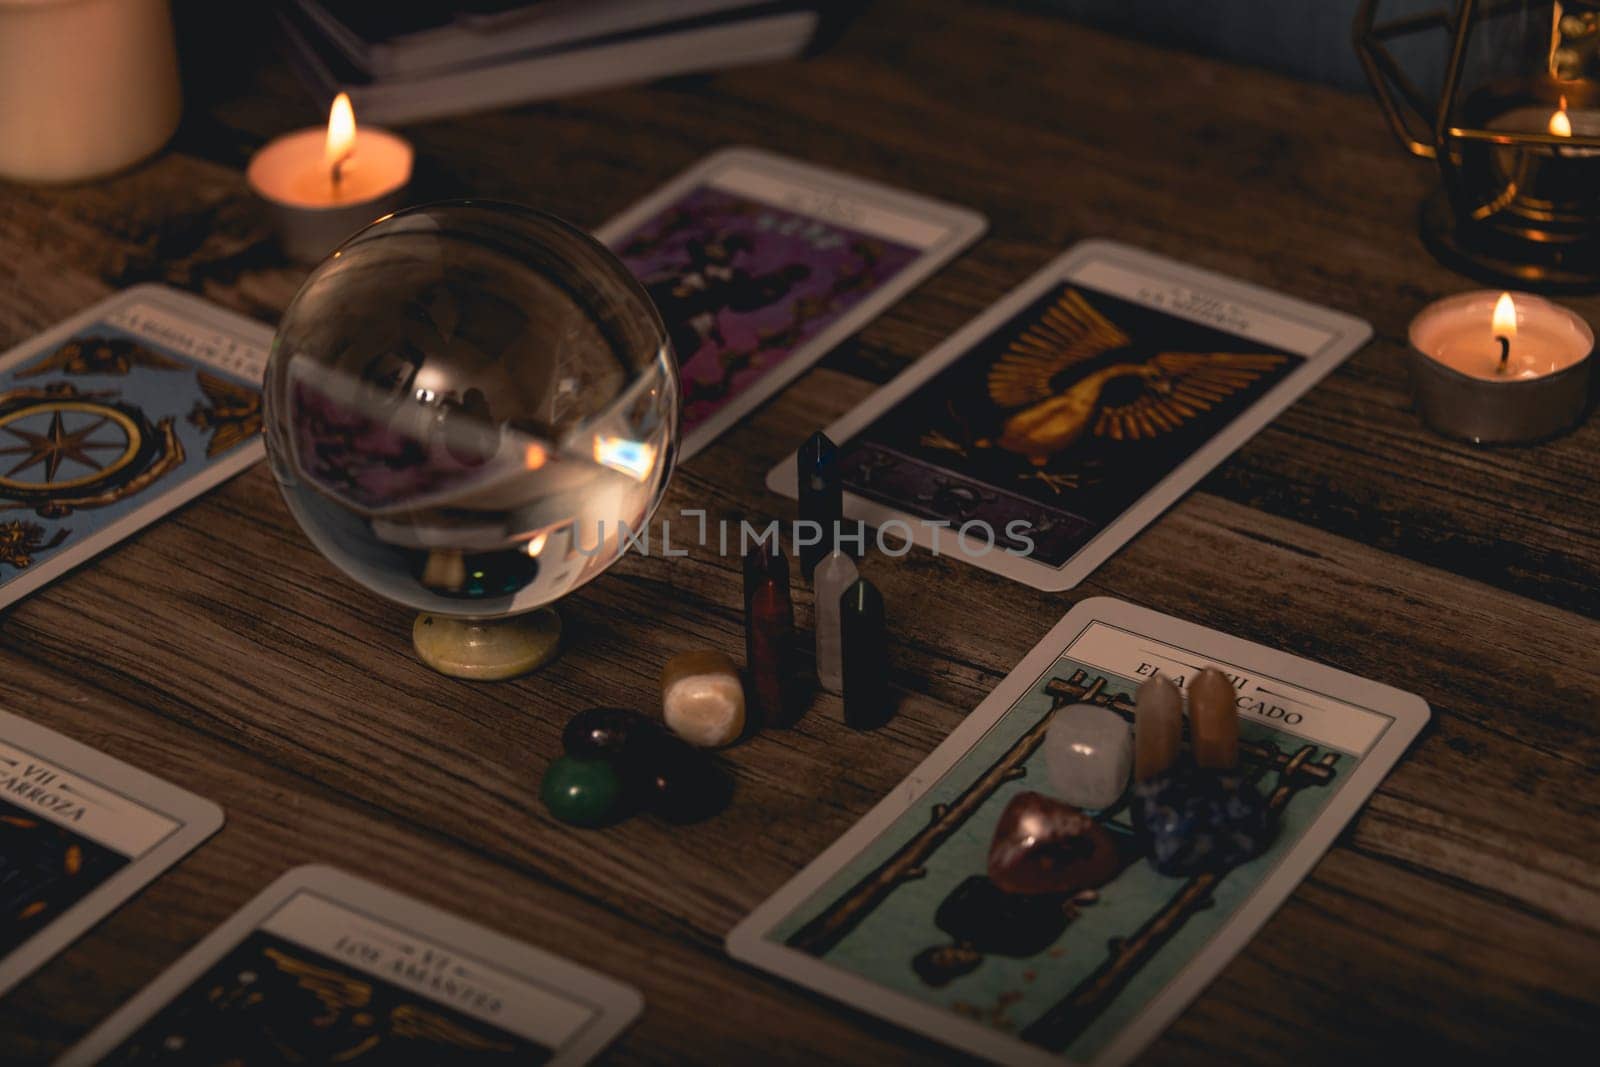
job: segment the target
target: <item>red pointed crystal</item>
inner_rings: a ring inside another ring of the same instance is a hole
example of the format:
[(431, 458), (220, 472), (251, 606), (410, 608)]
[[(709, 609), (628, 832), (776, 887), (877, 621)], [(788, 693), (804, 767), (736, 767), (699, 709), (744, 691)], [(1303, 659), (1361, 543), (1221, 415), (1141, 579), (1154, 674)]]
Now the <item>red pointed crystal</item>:
[(794, 629), (793, 611), (786, 578), (782, 584), (769, 577), (753, 590), (747, 609), (747, 630), (748, 668), (752, 709), (764, 726), (792, 726), (795, 701), (790, 691), (794, 678), (793, 659)]

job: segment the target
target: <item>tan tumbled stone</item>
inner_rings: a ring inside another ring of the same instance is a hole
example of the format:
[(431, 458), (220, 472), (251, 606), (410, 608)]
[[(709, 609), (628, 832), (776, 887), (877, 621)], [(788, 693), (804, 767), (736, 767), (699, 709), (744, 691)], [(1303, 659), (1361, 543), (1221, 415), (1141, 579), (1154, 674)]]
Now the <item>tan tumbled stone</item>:
[(667, 662), (662, 675), (662, 714), (666, 725), (682, 739), (700, 747), (718, 747), (731, 743), (743, 733), (746, 720), (745, 697), (737, 666), (727, 655), (714, 650), (696, 650), (679, 654)]

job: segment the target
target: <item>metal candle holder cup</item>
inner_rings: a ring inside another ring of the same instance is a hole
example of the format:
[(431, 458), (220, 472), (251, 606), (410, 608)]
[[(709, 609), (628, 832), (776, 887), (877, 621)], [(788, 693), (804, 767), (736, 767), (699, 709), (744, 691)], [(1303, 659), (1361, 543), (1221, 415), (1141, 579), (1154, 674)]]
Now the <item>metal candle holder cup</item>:
[(324, 207), (304, 207), (267, 199), (274, 232), (280, 247), (287, 258), (300, 264), (316, 264), (356, 232), (399, 209), (404, 204), (403, 189), (389, 195), (355, 204)]
[[(1476, 291), (1449, 297), (1429, 305), (1413, 319), (1409, 332), (1409, 360), (1416, 407), (1424, 422), (1440, 434), (1481, 444), (1528, 443), (1559, 435), (1578, 424), (1589, 402), (1594, 339), (1593, 330), (1576, 315), (1566, 314), (1578, 336), (1586, 343), (1585, 355), (1567, 367), (1539, 377), (1499, 380), (1468, 375), (1440, 361), (1431, 334), (1441, 321), (1481, 304), (1483, 327), (1488, 333), (1488, 309), (1499, 295), (1491, 291)], [(1518, 297), (1519, 302), (1533, 302), (1538, 299), (1524, 294)]]

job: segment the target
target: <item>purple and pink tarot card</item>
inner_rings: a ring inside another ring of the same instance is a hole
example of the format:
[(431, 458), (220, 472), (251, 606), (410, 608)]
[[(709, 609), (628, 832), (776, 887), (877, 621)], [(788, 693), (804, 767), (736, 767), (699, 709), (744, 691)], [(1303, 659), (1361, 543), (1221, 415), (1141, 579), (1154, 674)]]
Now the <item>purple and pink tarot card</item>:
[(683, 391), (682, 458), (688, 459), (976, 239), (987, 225), (981, 214), (752, 149), (738, 148), (718, 152), (602, 227), (596, 235), (622, 258), (644, 285), (662, 315), (679, 362)]

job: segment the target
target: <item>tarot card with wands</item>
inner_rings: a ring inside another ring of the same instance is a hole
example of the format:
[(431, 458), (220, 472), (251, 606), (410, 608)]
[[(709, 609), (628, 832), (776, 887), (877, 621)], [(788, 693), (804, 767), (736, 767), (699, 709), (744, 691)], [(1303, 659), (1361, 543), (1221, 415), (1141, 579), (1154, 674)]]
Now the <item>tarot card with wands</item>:
[[(924, 763), (856, 825), (728, 935), (731, 955), (995, 1062), (1122, 1064), (1137, 1055), (1247, 942), (1311, 869), (1427, 721), (1428, 706), (1413, 695), (1118, 601), (1098, 597), (1078, 604)], [(1131, 722), (1137, 686), (1158, 671), (1183, 687), (1205, 666), (1220, 667), (1235, 689), (1240, 718), (1239, 757), (1244, 787), (1257, 790), (1273, 831), (1263, 851), (1245, 861), (1223, 861), (1183, 875), (1164, 874), (1145, 858), (1126, 795), (1104, 810), (1088, 812), (1112, 840), (1116, 874), (1090, 891), (1018, 895), (1002, 891), (988, 876), (987, 853), (1003, 811), (1020, 792), (1054, 793), (1044, 751), (1045, 734), (1057, 711), (1076, 704), (1097, 705)]]
[[(896, 523), (900, 536), (1048, 590), (1068, 589), (1356, 348), (1371, 332), (1357, 320), (1120, 246), (1091, 241), (1056, 261), (826, 431), (838, 444), (848, 515), (880, 527)], [(772, 489), (796, 493), (792, 459), (768, 476)]]
[(0, 357), (0, 610), (260, 459), (263, 452), (261, 383), (272, 331), (185, 293), (147, 284), (119, 293)]
[(716, 153), (600, 229), (597, 234), (635, 273), (662, 316), (679, 364), (682, 390), (682, 458), (687, 459), (974, 240), (984, 228), (982, 216), (951, 205), (751, 149), (731, 149)]
[(309, 867), (290, 872), (249, 904), (68, 1053), (62, 1064), (241, 1064), (582, 1064), (599, 1052), (637, 1015), (642, 1003), (636, 992), (593, 972), (332, 869)]

